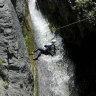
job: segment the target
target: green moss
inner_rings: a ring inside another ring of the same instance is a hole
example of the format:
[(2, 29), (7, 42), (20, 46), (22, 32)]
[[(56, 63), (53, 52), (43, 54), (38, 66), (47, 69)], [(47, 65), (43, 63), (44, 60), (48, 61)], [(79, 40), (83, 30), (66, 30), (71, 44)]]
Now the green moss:
[(32, 52), (34, 48), (34, 42), (32, 37), (33, 33), (32, 35), (31, 31), (27, 33), (24, 37), (27, 49), (28, 49), (28, 53)]
[(2, 86), (6, 89), (8, 89), (9, 85), (10, 84), (6, 81), (5, 80), (2, 84)]
[[(26, 11), (25, 22), (23, 32), (24, 38), (28, 52), (28, 53), (32, 52), (35, 48), (34, 41), (34, 33), (33, 32), (31, 20), (29, 10), (27, 3), (26, 4)], [(32, 68), (32, 72), (34, 79), (34, 89), (33, 96), (38, 96), (38, 84), (37, 71), (36, 62), (34, 62), (33, 58), (35, 57), (32, 55), (31, 54), (30, 59)]]
[(52, 23), (49, 23), (49, 27), (51, 30), (51, 31), (55, 33), (57, 29), (57, 26)]
[(8, 68), (8, 64), (6, 64), (1, 58), (0, 60), (0, 66), (2, 66), (6, 68)]
[(3, 63), (3, 62), (0, 58), (0, 65), (4, 64)]

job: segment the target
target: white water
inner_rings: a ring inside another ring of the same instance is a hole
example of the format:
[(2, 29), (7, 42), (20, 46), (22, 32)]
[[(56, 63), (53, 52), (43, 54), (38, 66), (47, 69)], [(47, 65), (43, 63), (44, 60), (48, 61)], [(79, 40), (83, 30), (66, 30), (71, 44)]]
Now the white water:
[[(56, 41), (57, 48), (60, 50), (57, 50), (57, 52), (56, 56), (50, 57), (52, 56), (48, 56), (42, 55), (37, 62), (38, 78), (39, 94), (39, 96), (69, 96), (69, 92), (68, 81), (70, 78), (67, 74), (67, 68), (68, 64), (64, 61), (63, 55), (64, 57), (64, 52), (63, 47), (62, 40), (59, 36), (55, 38), (57, 42)], [(35, 4), (36, 1), (34, 0), (29, 0), (29, 8), (31, 16), (33, 26), (34, 30), (34, 35), (36, 46), (39, 47), (43, 48), (44, 46), (44, 44), (48, 44), (54, 36), (54, 34), (52, 34), (48, 26), (48, 24), (47, 20), (45, 20), (41, 13), (36, 9)]]

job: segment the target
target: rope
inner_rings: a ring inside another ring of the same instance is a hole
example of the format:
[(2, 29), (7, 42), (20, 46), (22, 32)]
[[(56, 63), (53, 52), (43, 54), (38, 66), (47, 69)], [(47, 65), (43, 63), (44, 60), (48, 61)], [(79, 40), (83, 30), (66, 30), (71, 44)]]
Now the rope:
[(57, 27), (56, 31), (61, 29), (75, 24), (86, 20), (91, 18), (96, 17), (96, 15), (89, 17), (75, 22), (69, 24), (58, 28)]

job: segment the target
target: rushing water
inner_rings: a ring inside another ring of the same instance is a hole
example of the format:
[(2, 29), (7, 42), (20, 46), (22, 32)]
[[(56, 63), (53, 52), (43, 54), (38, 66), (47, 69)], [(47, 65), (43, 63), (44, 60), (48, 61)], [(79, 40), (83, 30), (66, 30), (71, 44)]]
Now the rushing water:
[(38, 84), (39, 96), (69, 96), (69, 89), (68, 85), (69, 86), (68, 82), (70, 78), (70, 76), (68, 76), (67, 71), (68, 64), (65, 61), (63, 55), (64, 57), (64, 51), (63, 47), (62, 40), (59, 36), (56, 37), (51, 32), (48, 26), (48, 24), (47, 20), (45, 20), (40, 11), (36, 9), (36, 5), (35, 5), (36, 0), (29, 0), (29, 8), (31, 16), (33, 26), (34, 30), (34, 35), (36, 46), (37, 47), (43, 48), (44, 46), (44, 44), (48, 44), (52, 39), (53, 37), (54, 39), (54, 36), (56, 40), (57, 51), (56, 55), (52, 57), (53, 56), (48, 56), (42, 55), (37, 62), (38, 78)]

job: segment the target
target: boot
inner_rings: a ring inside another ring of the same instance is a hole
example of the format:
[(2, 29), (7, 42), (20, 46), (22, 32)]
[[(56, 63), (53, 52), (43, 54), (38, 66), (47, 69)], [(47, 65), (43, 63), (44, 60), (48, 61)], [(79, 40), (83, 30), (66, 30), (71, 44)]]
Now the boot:
[(28, 55), (33, 55), (35, 53), (32, 52)]

